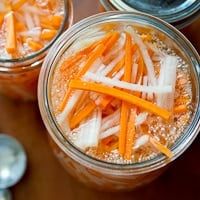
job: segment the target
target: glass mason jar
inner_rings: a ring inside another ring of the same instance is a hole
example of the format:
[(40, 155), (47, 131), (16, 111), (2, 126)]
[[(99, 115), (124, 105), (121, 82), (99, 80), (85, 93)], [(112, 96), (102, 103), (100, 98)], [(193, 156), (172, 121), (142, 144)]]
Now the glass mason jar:
[(143, 1), (131, 0), (100, 0), (100, 2), (103, 7), (102, 9), (106, 11), (118, 10), (123, 11), (129, 11), (142, 12), (150, 14), (160, 18), (175, 26), (176, 28), (181, 29), (187, 26), (193, 22), (193, 21), (199, 17), (200, 13), (200, 1), (180, 0), (168, 1), (158, 0), (160, 1), (141, 0)]
[(27, 101), (32, 100), (37, 100), (37, 85), (39, 73), (45, 56), (46, 56), (47, 52), (52, 45), (58, 38), (62, 32), (72, 25), (73, 17), (73, 8), (71, 0), (64, 0), (64, 7), (65, 5), (64, 14), (64, 18), (62, 24), (56, 37), (44, 48), (29, 56), (23, 58), (13, 59), (0, 59), (0, 93), (10, 97), (14, 99)]
[[(78, 180), (96, 189), (112, 191), (121, 190), (130, 190), (151, 181), (161, 174), (167, 165), (181, 155), (190, 145), (197, 135), (200, 128), (200, 122), (199, 91), (200, 82), (199, 77), (200, 73), (199, 69), (200, 59), (197, 53), (188, 40), (178, 31), (173, 27), (165, 22), (155, 17), (140, 13), (122, 12), (117, 11), (113, 12), (108, 12), (100, 14), (84, 19), (65, 32), (53, 46), (49, 52), (45, 60), (40, 74), (38, 88), (38, 98), (40, 110), (43, 120), (49, 133), (51, 143), (55, 154), (68, 172)], [(86, 29), (107, 22), (126, 22), (135, 23), (155, 30), (157, 34), (161, 36), (163, 40), (167, 41), (170, 46), (189, 63), (192, 80), (193, 100), (194, 112), (190, 123), (188, 127), (176, 142), (171, 149), (174, 155), (171, 161), (162, 155), (158, 155), (153, 159), (143, 162), (131, 164), (118, 164), (108, 163), (91, 157), (85, 154), (70, 143), (65, 137), (66, 136), (57, 122), (53, 111), (51, 99), (51, 87), (54, 71), (61, 57), (70, 46)]]

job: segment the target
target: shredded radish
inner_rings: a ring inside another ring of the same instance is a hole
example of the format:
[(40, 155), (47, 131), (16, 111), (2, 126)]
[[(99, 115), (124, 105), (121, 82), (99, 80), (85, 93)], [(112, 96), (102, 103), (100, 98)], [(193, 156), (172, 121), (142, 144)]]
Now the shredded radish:
[[(144, 76), (143, 79), (143, 85), (146, 86), (147, 86), (148, 82), (148, 80), (147, 76)], [(146, 99), (146, 93), (144, 92), (142, 92), (142, 98), (145, 99)]]
[(107, 85), (112, 86), (118, 87), (120, 88), (127, 89), (133, 91), (145, 92), (150, 93), (165, 93), (172, 92), (172, 86), (169, 85), (160, 87), (161, 86), (146, 86), (138, 84), (134, 84), (123, 81), (118, 81), (120, 80), (113, 79), (99, 75), (97, 75), (93, 73), (87, 72), (85, 76), (86, 79), (91, 80), (96, 82), (100, 82)]
[(112, 114), (107, 116), (108, 117), (103, 118), (102, 121), (101, 132), (107, 130), (109, 128), (110, 128), (118, 123), (119, 123), (120, 115), (120, 109), (117, 110), (113, 113)]
[(106, 131), (100, 133), (100, 138), (98, 139), (103, 139), (112, 135), (118, 133), (120, 129), (120, 125), (116, 125), (118, 126), (115, 126), (106, 130)]
[(133, 148), (136, 149), (137, 149), (146, 144), (149, 142), (149, 137), (150, 139), (149, 135), (143, 135), (138, 138), (136, 140)]
[(79, 130), (77, 134), (77, 138), (74, 142), (76, 146), (83, 150), (84, 150), (89, 147), (97, 147), (98, 144), (100, 131), (101, 121), (102, 114), (100, 109), (97, 109), (91, 116), (80, 125)]
[(40, 25), (40, 20), (38, 15), (36, 14), (34, 14), (33, 17), (34, 22), (37, 27), (41, 26)]
[(177, 57), (173, 56), (165, 56), (161, 64), (160, 75), (159, 74), (158, 84), (159, 86), (164, 87), (168, 85), (172, 85), (172, 92), (167, 94), (161, 94), (157, 95), (157, 105), (158, 105), (169, 110), (172, 110), (174, 102), (174, 96), (176, 80), (176, 70), (178, 62), (178, 61)]
[(138, 126), (142, 124), (146, 121), (148, 114), (147, 112), (144, 112), (140, 113), (140, 114), (136, 116), (135, 123), (136, 126)]
[(155, 86), (156, 85), (156, 81), (154, 67), (152, 61), (150, 57), (147, 49), (145, 44), (144, 44), (142, 40), (130, 25), (129, 27), (128, 25), (127, 30), (131, 35), (132, 35), (134, 40), (138, 46), (142, 54), (145, 64), (147, 68), (148, 75), (151, 85)]
[(27, 26), (29, 30), (33, 29), (35, 26), (33, 19), (30, 13), (26, 12), (25, 11), (24, 15), (26, 23), (26, 27)]
[(41, 28), (40, 27), (36, 27), (28, 31), (18, 33), (22, 36), (31, 37), (35, 39), (39, 39), (41, 32)]
[(68, 115), (75, 105), (79, 99), (83, 92), (84, 91), (75, 91), (72, 95), (69, 100), (65, 106), (64, 110), (62, 111), (64, 112), (62, 112), (56, 116), (56, 118), (59, 124), (62, 125), (63, 123), (66, 119)]
[(138, 68), (138, 64), (134, 63), (133, 62), (132, 69), (132, 81), (131, 79), (132, 83), (135, 83), (136, 81), (137, 74)]
[(103, 74), (104, 76), (108, 74), (114, 67), (122, 58), (124, 56), (124, 52), (122, 51), (123, 52), (119, 52), (119, 54), (114, 60), (110, 62), (102, 72), (100, 72), (102, 76)]

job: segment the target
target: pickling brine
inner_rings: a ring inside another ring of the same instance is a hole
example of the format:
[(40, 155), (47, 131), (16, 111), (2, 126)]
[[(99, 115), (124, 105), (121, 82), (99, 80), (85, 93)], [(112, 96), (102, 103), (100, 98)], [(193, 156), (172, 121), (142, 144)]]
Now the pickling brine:
[(69, 6), (68, 1), (62, 0), (22, 0), (4, 0), (0, 2), (0, 89), (1, 93), (11, 96), (16, 99), (31, 100), (36, 99), (36, 94), (37, 80), (42, 61), (49, 47), (54, 41), (71, 22), (71, 18), (66, 11), (69, 10)]
[(188, 64), (179, 56), (156, 36), (154, 32), (147, 29), (141, 29), (131, 24), (107, 23), (86, 32), (83, 38), (77, 39), (62, 57), (62, 59), (55, 71), (51, 92), (55, 115), (59, 124), (65, 132), (66, 136), (74, 145), (82, 150), (89, 155), (105, 161), (124, 164), (144, 161), (155, 157), (158, 153), (162, 153), (171, 159), (173, 155), (169, 148), (176, 140), (187, 126), (190, 121), (192, 110), (191, 103), (192, 97), (191, 82), (188, 69)]
[[(59, 59), (51, 61), (52, 58), (46, 58), (50, 72), (44, 74), (45, 69), (41, 75), (40, 84), (46, 84), (47, 91), (43, 93), (44, 88), (39, 91), (39, 104), (44, 121), (54, 141), (52, 146), (58, 157), (69, 172), (87, 185), (107, 190), (130, 189), (152, 180), (160, 174), (163, 170), (155, 170), (177, 158), (177, 153), (174, 149), (187, 132), (193, 122), (196, 109), (196, 84), (194, 85), (193, 65), (185, 53), (170, 37), (150, 25), (143, 24), (138, 18), (143, 17), (148, 21), (143, 14), (129, 14), (114, 12), (96, 16), (97, 24), (84, 27), (84, 23), (76, 33), (76, 37), (70, 31), (66, 36), (66, 44), (59, 55)], [(41, 96), (48, 99), (44, 106)], [(108, 17), (107, 22), (103, 22), (104, 15)], [(113, 16), (113, 21), (109, 20), (109, 16)], [(46, 108), (50, 114), (44, 114)], [(47, 83), (41, 78), (47, 78), (48, 73)], [(60, 49), (55, 45), (54, 49)], [(73, 36), (73, 40), (68, 39)], [(74, 28), (75, 32), (78, 26)]]

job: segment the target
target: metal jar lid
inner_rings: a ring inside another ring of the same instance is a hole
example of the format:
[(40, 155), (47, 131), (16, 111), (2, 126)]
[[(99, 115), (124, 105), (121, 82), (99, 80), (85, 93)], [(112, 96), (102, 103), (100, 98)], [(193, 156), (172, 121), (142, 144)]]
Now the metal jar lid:
[(156, 0), (158, 1), (152, 0), (100, 0), (101, 4), (103, 5), (106, 10), (110, 10), (131, 11), (135, 11), (147, 13), (153, 15), (162, 19), (175, 26), (176, 26), (176, 28), (180, 29), (188, 25), (195, 19), (200, 15), (200, 0)]

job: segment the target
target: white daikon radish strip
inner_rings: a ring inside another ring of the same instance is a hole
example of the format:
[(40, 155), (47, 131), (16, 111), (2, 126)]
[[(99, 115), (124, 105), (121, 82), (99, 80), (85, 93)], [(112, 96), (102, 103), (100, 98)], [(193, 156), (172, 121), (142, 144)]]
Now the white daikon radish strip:
[[(24, 4), (22, 8), (22, 10), (25, 12), (23, 13), (27, 12), (32, 14), (41, 15), (47, 14), (47, 10), (42, 9), (42, 10), (37, 7), (28, 5), (29, 4)], [(49, 11), (48, 12), (49, 14)]]
[[(103, 64), (100, 58), (98, 59), (94, 62), (89, 70), (89, 71), (94, 73), (98, 71), (102, 64)], [(84, 78), (84, 77), (83, 76), (83, 78)]]
[(174, 102), (174, 98), (176, 79), (176, 69), (178, 64), (178, 60), (177, 57), (168, 55), (163, 58), (163, 63), (162, 61), (161, 66), (160, 75), (158, 81), (158, 85), (161, 86), (172, 85), (172, 92), (168, 94), (163, 94), (157, 95), (157, 105), (167, 109), (170, 110), (172, 110)]
[(118, 80), (109, 78), (101, 75), (97, 75), (93, 73), (87, 72), (85, 76), (85, 77), (87, 80), (91, 80), (96, 82), (105, 84), (109, 86), (113, 86), (121, 88), (126, 89), (133, 91), (145, 92), (150, 93), (165, 93), (172, 92), (172, 86), (169, 85), (160, 87), (161, 86), (146, 86), (138, 84), (134, 84), (123, 81)]
[(124, 52), (120, 52), (118, 56), (109, 63), (103, 71), (101, 71), (101, 75), (105, 76), (106, 75), (114, 68), (117, 63), (121, 60), (124, 55)]
[(142, 124), (146, 121), (148, 114), (147, 112), (144, 112), (140, 113), (140, 114), (136, 116), (135, 123), (136, 126), (138, 126)]
[(40, 27), (36, 27), (28, 31), (20, 32), (19, 31), (19, 35), (29, 37), (33, 37), (31, 38), (38, 39), (40, 36), (41, 32), (41, 28)]
[(102, 121), (101, 132), (105, 131), (107, 129), (112, 127), (113, 126), (114, 126), (119, 123), (120, 115), (120, 109), (117, 109), (115, 112), (110, 115), (109, 115), (102, 119)]
[(132, 69), (132, 75), (131, 78), (132, 76), (131, 81), (133, 83), (137, 82), (136, 81), (137, 74), (138, 68), (138, 64), (134, 63), (133, 62)]
[(178, 61), (177, 57), (173, 56), (167, 56), (166, 59), (166, 72), (168, 73), (165, 73), (165, 85), (172, 85), (172, 89), (173, 91), (171, 93), (167, 94), (166, 93), (165, 102), (164, 108), (169, 109), (167, 110), (172, 110), (174, 105), (174, 96), (175, 92), (176, 78), (176, 71), (178, 63)]
[[(113, 79), (117, 80), (121, 79), (124, 74), (124, 69), (121, 69), (119, 72), (114, 75)], [(105, 96), (106, 95), (99, 95), (99, 96), (95, 101), (96, 105), (100, 105), (100, 104)], [(86, 78), (87, 80), (87, 77)]]
[(136, 139), (133, 149), (137, 149), (148, 143), (150, 138), (149, 135), (144, 135), (140, 136), (140, 137)]
[(27, 12), (25, 12), (24, 15), (26, 23), (26, 27), (27, 26), (29, 30), (33, 29), (35, 26), (33, 19), (31, 15), (32, 14), (30, 14)]
[[(144, 76), (143, 79), (143, 85), (146, 86), (147, 86), (148, 82), (148, 80), (147, 76)], [(146, 95), (148, 95), (144, 92), (142, 92), (142, 98), (145, 99), (146, 99)]]
[(132, 36), (134, 41), (135, 41), (139, 48), (143, 57), (143, 59), (145, 63), (147, 70), (148, 75), (151, 85), (155, 86), (156, 85), (156, 81), (154, 67), (152, 61), (150, 57), (146, 46), (143, 42), (142, 40), (131, 26), (129, 26), (128, 25), (127, 30)]
[(83, 92), (83, 91), (77, 91), (79, 90), (75, 91), (69, 99), (69, 100), (65, 106), (64, 110), (59, 114), (56, 117), (57, 121), (60, 125), (64, 124), (62, 123), (65, 122), (68, 115), (74, 107), (79, 99)]
[(99, 108), (96, 112), (95, 110), (94, 113), (86, 120), (81, 124), (79, 128), (80, 128), (80, 132), (78, 132), (77, 137), (77, 138), (74, 142), (76, 146), (83, 150), (86, 150), (86, 148), (91, 147), (97, 147), (99, 139), (100, 130), (101, 122), (101, 112)]
[(113, 79), (117, 80), (121, 79), (124, 74), (124, 69), (122, 69), (114, 75)]
[(99, 74), (107, 67), (102, 63), (101, 67), (100, 65), (96, 73), (97, 74)]
[(36, 14), (34, 14), (33, 17), (34, 22), (37, 27), (40, 27), (40, 20), (38, 15)]
[(118, 126), (115, 126), (106, 130), (106, 131), (100, 133), (100, 138), (98, 139), (103, 139), (112, 135), (117, 134), (120, 130), (120, 125), (116, 125)]

